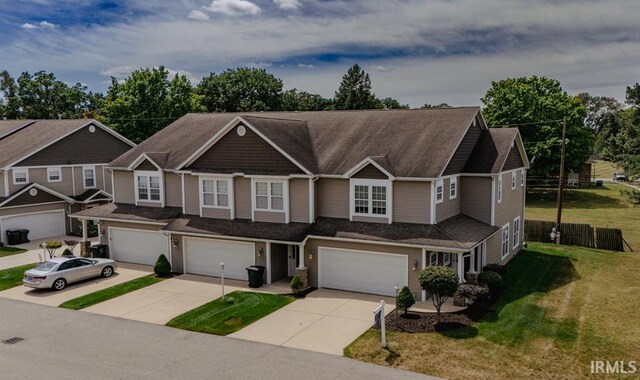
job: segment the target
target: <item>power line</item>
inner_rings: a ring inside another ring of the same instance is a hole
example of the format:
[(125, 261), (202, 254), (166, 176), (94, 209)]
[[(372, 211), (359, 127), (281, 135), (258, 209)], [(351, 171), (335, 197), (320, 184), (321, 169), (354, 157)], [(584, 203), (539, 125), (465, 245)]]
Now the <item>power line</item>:
[(562, 119), (557, 119), (555, 120), (549, 120), (534, 122), (520, 123), (516, 123), (500, 125), (496, 125), (490, 126), (491, 128), (506, 127), (520, 126), (535, 125), (553, 123), (557, 122), (561, 122), (564, 120)]

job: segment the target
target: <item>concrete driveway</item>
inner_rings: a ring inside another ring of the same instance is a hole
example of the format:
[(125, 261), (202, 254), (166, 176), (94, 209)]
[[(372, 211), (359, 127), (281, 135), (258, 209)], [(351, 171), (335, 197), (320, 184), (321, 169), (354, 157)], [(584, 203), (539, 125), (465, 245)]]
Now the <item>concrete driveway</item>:
[[(43, 249), (39, 246), (46, 241), (58, 241), (62, 242), (65, 240), (81, 240), (77, 237), (71, 236), (61, 236), (58, 237), (36, 240), (24, 244), (13, 246), (11, 247), (26, 249), (28, 252), (2, 257), (0, 259), (0, 270), (40, 262), (43, 258)], [(74, 254), (79, 256), (80, 252), (80, 244), (74, 248)], [(65, 245), (56, 252), (60, 256), (66, 247)], [(92, 243), (96, 242), (97, 238), (91, 239)]]
[[(178, 277), (168, 279), (161, 282), (107, 301), (85, 309), (82, 311), (98, 314), (163, 325), (175, 317), (220, 297), (222, 293), (222, 288), (220, 284), (220, 279), (193, 275), (183, 275)], [(246, 282), (225, 280), (225, 294), (247, 287)]]
[(380, 300), (384, 299), (388, 306), (386, 310), (387, 314), (394, 309), (394, 298), (325, 289), (319, 289), (310, 294), (305, 298), (296, 301), (263, 318), (230, 336), (236, 338), (337, 355), (343, 355), (343, 349), (373, 325), (373, 312), (378, 305)]
[(0, 297), (34, 303), (44, 305), (57, 306), (69, 300), (100, 290), (131, 280), (148, 275), (153, 272), (153, 268), (148, 266), (125, 264), (120, 264), (117, 273), (109, 278), (95, 278), (68, 285), (63, 291), (56, 291), (49, 289), (34, 289), (23, 286), (19, 286), (0, 292)]

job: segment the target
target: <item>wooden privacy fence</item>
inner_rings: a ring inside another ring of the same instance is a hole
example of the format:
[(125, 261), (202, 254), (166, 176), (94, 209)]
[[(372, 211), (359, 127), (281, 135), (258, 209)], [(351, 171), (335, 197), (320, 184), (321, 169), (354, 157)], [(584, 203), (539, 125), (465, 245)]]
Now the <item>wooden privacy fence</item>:
[[(617, 251), (624, 251), (624, 240), (620, 229), (595, 227), (588, 224), (562, 223), (560, 227), (560, 244), (586, 247)], [(538, 242), (551, 242), (550, 234), (556, 222), (547, 221), (525, 220), (524, 231), (526, 240)]]

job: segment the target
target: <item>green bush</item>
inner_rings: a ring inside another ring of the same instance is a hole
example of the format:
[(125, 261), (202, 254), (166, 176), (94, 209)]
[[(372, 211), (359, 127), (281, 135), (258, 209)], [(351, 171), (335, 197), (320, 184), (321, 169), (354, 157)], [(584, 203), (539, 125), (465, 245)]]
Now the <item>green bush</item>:
[(55, 252), (60, 248), (62, 247), (62, 243), (59, 241), (47, 241), (43, 244), (45, 244), (45, 248), (49, 255), (49, 258), (53, 258), (55, 256)]
[(416, 303), (415, 297), (410, 290), (408, 286), (404, 286), (400, 291), (396, 300), (396, 307), (400, 309), (404, 310), (404, 314), (407, 314), (408, 309)]
[(74, 255), (72, 251), (68, 248), (63, 251), (62, 256), (72, 256)]
[(501, 275), (501, 276), (505, 274), (506, 272), (506, 267), (505, 265), (495, 264), (487, 264), (482, 268), (482, 272), (484, 272), (488, 271), (495, 272)]
[(622, 190), (620, 190), (620, 193), (627, 198), (628, 203), (629, 203), (634, 206), (636, 206), (640, 205), (640, 190), (626, 189)]
[(453, 296), (457, 290), (459, 283), (459, 278), (457, 272), (450, 267), (438, 266), (429, 266), (420, 273), (419, 277), (419, 281), (423, 289), (431, 294), (432, 301), (437, 311), (438, 315), (440, 315), (441, 306), (446, 302), (448, 298)]
[(472, 302), (474, 302), (485, 297), (489, 295), (489, 289), (487, 285), (477, 285), (467, 283), (461, 284), (458, 288), (458, 292), (459, 294)]
[(303, 283), (299, 275), (294, 275), (291, 281), (290, 285), (292, 290), (293, 290), (294, 294), (298, 294), (302, 288), (303, 284)]
[(489, 293), (492, 298), (500, 294), (505, 288), (505, 284), (503, 278), (497, 272), (489, 271), (484, 271), (479, 274), (478, 279), (478, 283), (486, 285), (489, 289)]
[(161, 254), (155, 264), (154, 268), (154, 272), (160, 277), (169, 277), (171, 274), (171, 265), (164, 254)]

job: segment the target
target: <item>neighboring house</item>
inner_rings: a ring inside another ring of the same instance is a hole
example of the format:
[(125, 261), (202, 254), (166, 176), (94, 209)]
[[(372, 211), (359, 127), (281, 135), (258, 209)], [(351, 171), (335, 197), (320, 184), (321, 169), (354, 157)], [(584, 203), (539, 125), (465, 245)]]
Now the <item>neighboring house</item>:
[(33, 240), (62, 235), (75, 231), (80, 233), (80, 228), (66, 215), (111, 200), (111, 178), (104, 166), (136, 145), (97, 121), (88, 119), (74, 120), (0, 120), (0, 240), (7, 243), (6, 229), (30, 229), (29, 239)]
[(214, 276), (221, 275), (220, 263), (224, 261), (226, 278), (247, 279), (246, 267), (253, 264), (266, 266), (266, 281), (270, 283), (298, 273), (313, 286), (393, 296), (395, 286), (407, 285), (418, 295), (422, 294), (418, 280), (419, 271), (429, 265), (453, 266), (463, 282), (467, 272), (479, 271), (485, 263), (506, 263), (520, 250), (523, 238), (525, 179), (528, 163), (518, 129), (488, 129), (477, 107), (444, 109), (225, 114), (188, 114), (109, 164), (114, 179), (114, 203), (73, 214), (75, 218), (98, 221), (103, 243), (109, 244), (112, 259), (152, 265), (160, 254), (167, 254), (174, 271)]

